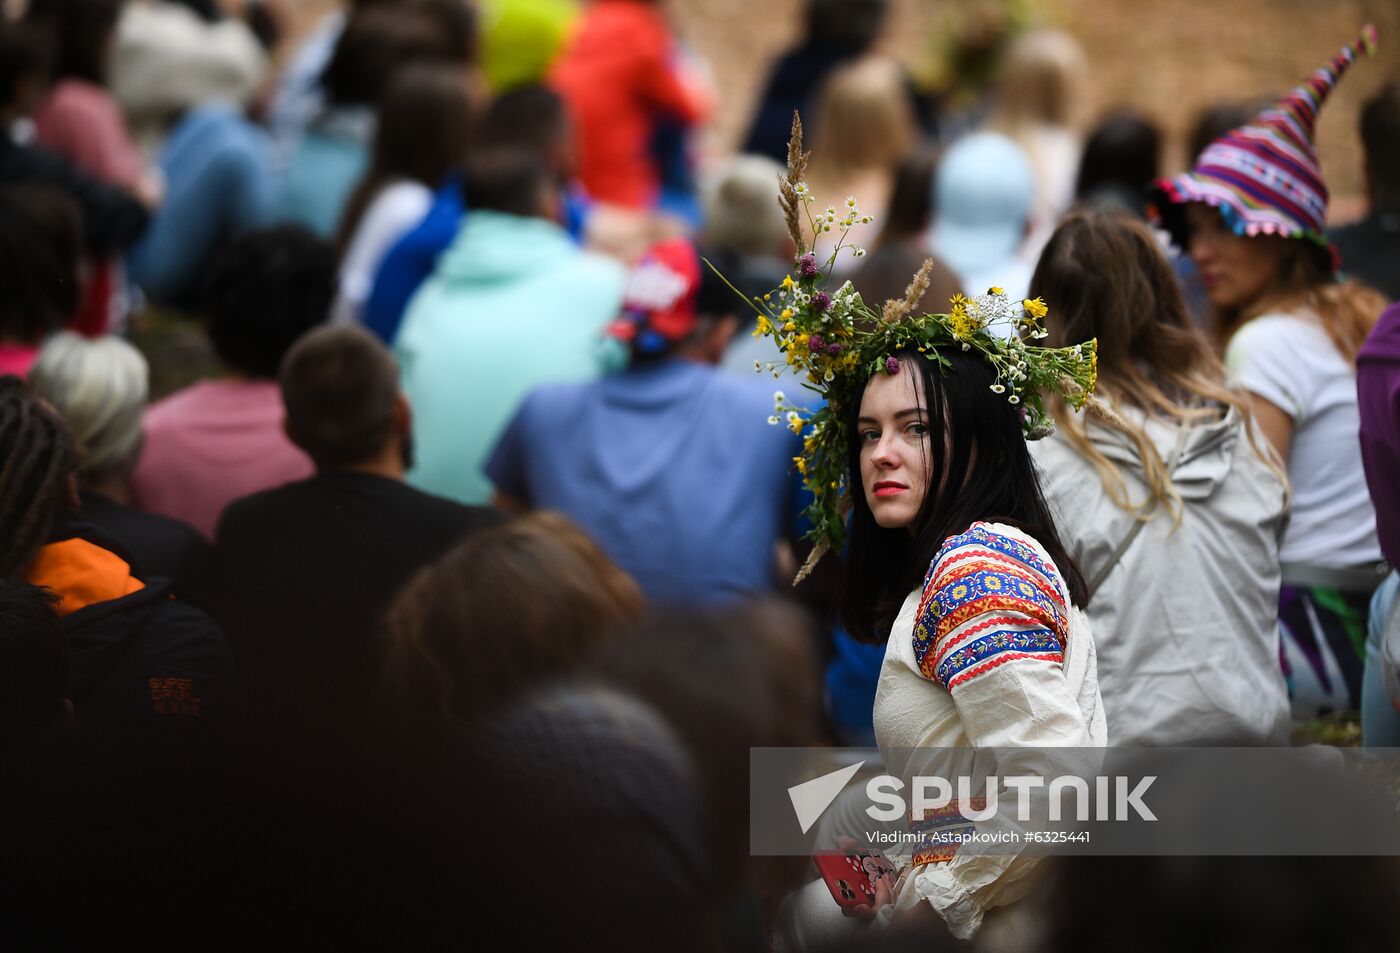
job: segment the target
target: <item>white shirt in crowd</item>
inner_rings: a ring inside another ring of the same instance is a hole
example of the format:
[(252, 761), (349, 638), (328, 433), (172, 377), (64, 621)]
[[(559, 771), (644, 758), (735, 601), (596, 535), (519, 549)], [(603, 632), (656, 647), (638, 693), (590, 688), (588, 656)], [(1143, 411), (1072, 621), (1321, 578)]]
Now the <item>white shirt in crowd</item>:
[(1286, 467), (1293, 491), (1292, 514), (1280, 551), (1280, 561), (1332, 568), (1356, 567), (1382, 559), (1376, 532), (1375, 517), (1361, 461), (1355, 367), (1341, 355), (1314, 314), (1306, 313), (1263, 315), (1244, 324), (1230, 340), (1226, 360), (1232, 382), (1270, 401), (1291, 416), (1295, 425)]
[(399, 180), (382, 188), (367, 208), (346, 250), (340, 272), (338, 294), (330, 312), (333, 324), (360, 323), (364, 306), (371, 292), (377, 271), (387, 253), (399, 239), (421, 222), (432, 204), (433, 194), (426, 186), (412, 180)]

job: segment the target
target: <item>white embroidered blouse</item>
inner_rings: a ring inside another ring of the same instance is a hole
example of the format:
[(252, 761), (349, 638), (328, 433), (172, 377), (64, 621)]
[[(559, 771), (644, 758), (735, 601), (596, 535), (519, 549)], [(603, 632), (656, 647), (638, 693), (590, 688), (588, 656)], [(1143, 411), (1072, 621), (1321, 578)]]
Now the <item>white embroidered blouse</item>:
[[(1097, 679), (1095, 646), (1084, 615), (1070, 602), (1067, 588), (1052, 560), (1036, 540), (1009, 525), (979, 522), (945, 541), (933, 561), (922, 589), (909, 593), (891, 630), (874, 705), (874, 728), (887, 771), (898, 778), (930, 773), (946, 777), (950, 748), (970, 749), (959, 770), (980, 777), (1040, 773), (1043, 763), (1031, 749), (1022, 758), (1014, 749), (1101, 748), (1108, 737)], [(922, 849), (896, 861), (912, 867), (902, 881), (894, 915), (925, 899), (939, 911), (956, 937), (975, 933), (986, 911), (1019, 898), (1029, 886), (1025, 880), (1036, 860), (1007, 851), (991, 854), (951, 849), (936, 853)]]

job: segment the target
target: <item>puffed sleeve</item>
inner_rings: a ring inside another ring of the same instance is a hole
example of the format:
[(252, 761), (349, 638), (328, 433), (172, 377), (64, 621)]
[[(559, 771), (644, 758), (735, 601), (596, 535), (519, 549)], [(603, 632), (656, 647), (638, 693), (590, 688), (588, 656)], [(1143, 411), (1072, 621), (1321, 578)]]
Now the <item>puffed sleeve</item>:
[[(1089, 721), (1064, 673), (1070, 626), (1066, 590), (1055, 566), (1024, 541), (977, 526), (945, 543), (928, 574), (914, 628), (914, 653), (920, 673), (949, 692), (969, 741), (977, 749), (996, 749), (997, 776), (1044, 775), (1047, 770), (1046, 748), (1094, 748)], [(915, 853), (911, 888), (901, 893), (901, 907), (926, 899), (941, 913), (955, 936), (968, 937), (978, 928), (986, 911), (1021, 897), (1036, 859), (1006, 847), (993, 852), (944, 847), (938, 851)], [(1018, 826), (1010, 817), (1007, 793), (1003, 789), (999, 814), (976, 825), (977, 831)]]
[(914, 653), (921, 673), (950, 692), (965, 731), (974, 746), (988, 748), (1008, 746), (1091, 746), (1089, 731), (1075, 695), (1065, 680), (1063, 663), (1069, 639), (1068, 609), (1058, 570), (1031, 547), (1012, 537), (976, 527), (944, 545), (928, 574), (914, 630)]

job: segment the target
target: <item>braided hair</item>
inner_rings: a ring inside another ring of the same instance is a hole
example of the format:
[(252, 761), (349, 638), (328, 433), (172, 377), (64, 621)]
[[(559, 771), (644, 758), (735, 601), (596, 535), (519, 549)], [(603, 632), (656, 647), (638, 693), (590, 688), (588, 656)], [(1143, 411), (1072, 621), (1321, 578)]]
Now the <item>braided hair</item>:
[(55, 413), (31, 395), (20, 377), (0, 375), (0, 578), (13, 578), (22, 573), (65, 515), (69, 506), (68, 483), (76, 464), (72, 443), (64, 425)]

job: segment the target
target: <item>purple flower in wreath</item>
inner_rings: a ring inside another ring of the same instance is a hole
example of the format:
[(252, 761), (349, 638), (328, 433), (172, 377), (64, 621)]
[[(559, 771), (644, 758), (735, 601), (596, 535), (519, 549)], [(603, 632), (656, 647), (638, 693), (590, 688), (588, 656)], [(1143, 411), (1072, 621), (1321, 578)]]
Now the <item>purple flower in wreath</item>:
[(888, 374), (893, 375), (897, 374), (899, 370), (899, 364), (898, 359), (894, 356), (887, 356), (885, 363), (885, 369)]
[(840, 343), (834, 342), (826, 345), (825, 351), (830, 355), (835, 356), (840, 354), (842, 348)]
[(800, 277), (807, 279), (815, 278), (819, 272), (817, 262), (814, 254), (808, 253), (801, 256), (797, 259), (797, 269)]
[(815, 352), (821, 351), (825, 344), (823, 337), (819, 334), (811, 334), (808, 345), (810, 351)]
[(823, 291), (819, 291), (812, 295), (811, 303), (812, 310), (817, 313), (823, 313), (829, 310), (831, 306), (831, 298), (829, 294)]

